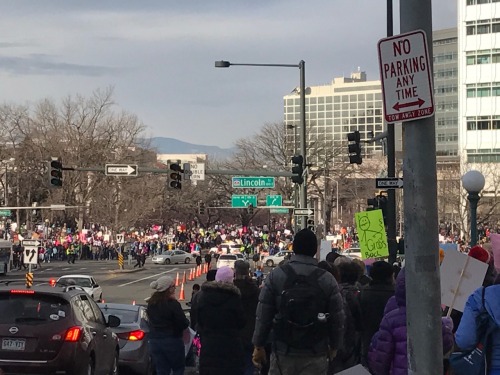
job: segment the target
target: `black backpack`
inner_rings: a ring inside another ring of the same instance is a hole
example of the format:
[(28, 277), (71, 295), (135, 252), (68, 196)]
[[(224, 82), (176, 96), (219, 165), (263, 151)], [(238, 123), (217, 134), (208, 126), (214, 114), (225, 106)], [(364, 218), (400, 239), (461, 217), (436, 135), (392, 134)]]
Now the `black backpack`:
[(328, 300), (320, 286), (318, 280), (326, 271), (317, 267), (310, 275), (298, 275), (294, 270), (290, 264), (284, 264), (281, 268), (286, 275), (286, 279), (281, 296), (281, 300), (278, 313), (275, 318), (273, 327), (274, 331), (274, 339), (286, 344), (288, 348), (305, 349), (311, 349), (317, 344), (328, 337), (327, 320), (328, 304)]

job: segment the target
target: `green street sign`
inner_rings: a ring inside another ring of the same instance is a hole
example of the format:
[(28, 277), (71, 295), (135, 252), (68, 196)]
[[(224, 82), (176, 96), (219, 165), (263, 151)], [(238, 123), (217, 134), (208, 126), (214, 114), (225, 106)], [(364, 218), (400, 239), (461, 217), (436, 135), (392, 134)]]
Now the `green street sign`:
[(251, 204), (253, 207), (257, 207), (257, 195), (232, 195), (232, 199), (231, 200), (233, 209), (234, 208), (244, 208)]
[(232, 177), (232, 187), (235, 188), (275, 188), (275, 177)]
[(287, 208), (271, 208), (270, 211), (271, 214), (287, 214), (289, 213), (289, 209)]
[(11, 210), (5, 209), (0, 209), (0, 217), (6, 217), (11, 216)]
[(282, 196), (280, 195), (267, 195), (266, 198), (266, 206), (282, 206)]

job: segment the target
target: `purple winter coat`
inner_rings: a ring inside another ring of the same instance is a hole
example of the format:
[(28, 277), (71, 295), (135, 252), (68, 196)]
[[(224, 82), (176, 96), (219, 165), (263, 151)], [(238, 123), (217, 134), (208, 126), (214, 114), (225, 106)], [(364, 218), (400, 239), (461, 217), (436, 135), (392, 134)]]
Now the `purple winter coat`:
[[(368, 355), (368, 361), (369, 367), (374, 375), (408, 375), (407, 344), (406, 313), (406, 302), (405, 273), (403, 268), (396, 279), (395, 298), (397, 305), (393, 310), (387, 308), (390, 300), (386, 306), (386, 310), (378, 331), (374, 336), (372, 340)], [(450, 318), (442, 318), (443, 346), (443, 353), (449, 352), (453, 345), (453, 324)]]

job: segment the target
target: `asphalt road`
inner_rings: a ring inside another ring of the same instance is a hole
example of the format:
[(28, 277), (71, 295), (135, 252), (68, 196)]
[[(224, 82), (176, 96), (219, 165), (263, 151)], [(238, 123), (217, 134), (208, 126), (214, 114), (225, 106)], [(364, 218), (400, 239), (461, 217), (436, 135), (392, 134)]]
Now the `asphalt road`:
[[(183, 264), (160, 265), (152, 264), (151, 258), (147, 258), (145, 268), (133, 268), (134, 261), (130, 266), (125, 260), (124, 270), (119, 270), (118, 262), (114, 260), (95, 261), (91, 260), (78, 260), (73, 264), (69, 264), (65, 261), (53, 261), (49, 263), (42, 263), (42, 268), (33, 269), (35, 285), (42, 282), (47, 282), (51, 279), (70, 274), (81, 274), (92, 275), (103, 289), (103, 298), (105, 302), (122, 303), (130, 303), (134, 301), (138, 304), (144, 304), (153, 291), (149, 286), (151, 282), (163, 275), (170, 275), (175, 279), (178, 273), (181, 282), (185, 271), (186, 273), (186, 282), (184, 286), (185, 301), (180, 301), (186, 309), (186, 303), (191, 299), (192, 285), (196, 283), (200, 284), (206, 279), (204, 274), (192, 281), (187, 280), (191, 269), (195, 268), (194, 264)], [(9, 273), (0, 280), (24, 280), (27, 270), (16, 270)], [(180, 298), (181, 285), (176, 290), (177, 298)]]

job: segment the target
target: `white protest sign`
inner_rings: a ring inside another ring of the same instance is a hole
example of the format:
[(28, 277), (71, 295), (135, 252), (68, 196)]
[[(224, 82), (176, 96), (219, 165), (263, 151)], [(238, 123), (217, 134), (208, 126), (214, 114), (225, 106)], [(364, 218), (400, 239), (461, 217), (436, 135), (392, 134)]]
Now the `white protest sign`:
[(364, 368), (361, 364), (359, 364), (355, 366), (340, 372), (336, 373), (338, 375), (370, 375), (370, 372)]
[(463, 312), (468, 297), (477, 289), (481, 287), (488, 267), (488, 265), (469, 256), (463, 253), (452, 251), (447, 251), (440, 268), (441, 288), (441, 303), (454, 309)]
[(203, 163), (190, 163), (191, 173), (192, 173), (190, 179), (195, 181), (200, 180), (205, 180), (205, 164)]
[(326, 259), (327, 254), (331, 252), (332, 250), (332, 242), (328, 240), (321, 240), (320, 247), (319, 261), (327, 260)]

